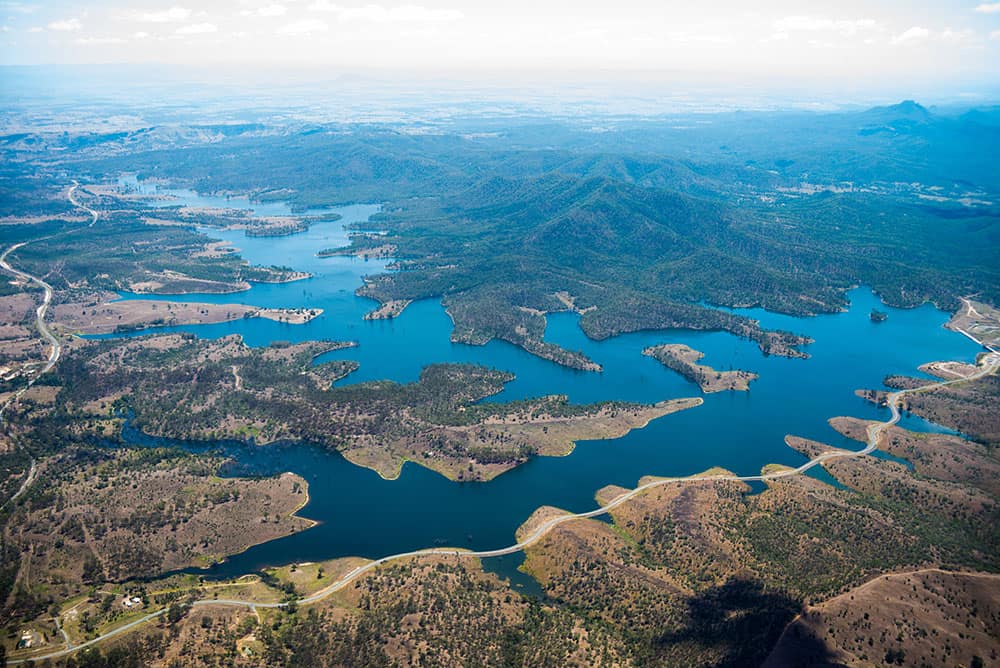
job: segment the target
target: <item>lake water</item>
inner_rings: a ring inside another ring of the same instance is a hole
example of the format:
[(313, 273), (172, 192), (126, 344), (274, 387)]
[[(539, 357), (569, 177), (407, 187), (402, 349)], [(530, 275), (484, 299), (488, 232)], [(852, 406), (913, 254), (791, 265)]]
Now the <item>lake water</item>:
[[(360, 345), (319, 359), (355, 359), (361, 367), (340, 383), (379, 379), (413, 382), (425, 365), (437, 362), (477, 363), (513, 372), (517, 378), (490, 402), (564, 393), (574, 402), (621, 400), (651, 403), (671, 398), (700, 395), (699, 388), (640, 352), (657, 343), (684, 343), (705, 353), (704, 363), (721, 370), (744, 369), (760, 374), (749, 391), (704, 395), (704, 406), (664, 417), (619, 439), (581, 442), (567, 458), (538, 457), (488, 483), (457, 483), (408, 462), (397, 480), (387, 481), (323, 448), (298, 444), (257, 447), (235, 444), (210, 444), (233, 457), (228, 473), (265, 475), (291, 470), (309, 481), (310, 501), (300, 514), (321, 522), (316, 528), (252, 548), (205, 572), (210, 577), (229, 577), (272, 565), (353, 555), (373, 558), (423, 547), (445, 545), (483, 550), (512, 544), (516, 528), (541, 504), (582, 512), (595, 507), (594, 493), (608, 483), (631, 487), (644, 475), (681, 476), (720, 466), (741, 474), (756, 474), (765, 463), (800, 464), (805, 459), (782, 442), (787, 433), (853, 449), (863, 446), (840, 436), (826, 422), (838, 414), (884, 420), (888, 414), (852, 394), (856, 388), (878, 388), (887, 374), (919, 375), (916, 366), (939, 358), (972, 362), (980, 349), (971, 340), (942, 328), (949, 316), (929, 305), (907, 310), (888, 308), (865, 287), (852, 290), (848, 312), (800, 319), (752, 308), (735, 311), (760, 320), (765, 327), (791, 330), (813, 338), (807, 360), (762, 355), (755, 344), (722, 332), (646, 331), (597, 342), (582, 334), (575, 313), (550, 314), (545, 339), (584, 353), (605, 367), (602, 373), (575, 371), (535, 357), (505, 342), (476, 346), (450, 343), (451, 322), (438, 300), (417, 301), (392, 321), (363, 321), (362, 316), (378, 304), (354, 294), (364, 275), (385, 272), (386, 262), (343, 257), (317, 258), (316, 250), (348, 244), (344, 224), (362, 223), (379, 210), (371, 204), (338, 208), (342, 221), (315, 224), (306, 232), (287, 237), (249, 238), (240, 231), (205, 230), (210, 236), (232, 242), (251, 263), (285, 265), (315, 274), (310, 280), (282, 284), (261, 284), (238, 294), (164, 297), (176, 301), (243, 303), (267, 307), (320, 307), (325, 313), (304, 326), (254, 319), (209, 325), (156, 328), (156, 332), (187, 331), (207, 339), (237, 333), (251, 346), (317, 339), (354, 340)], [(245, 200), (203, 197), (189, 191), (170, 191), (180, 199), (155, 205), (253, 207), (266, 216), (291, 213), (283, 203), (254, 204)], [(941, 429), (916, 417), (905, 417), (900, 426), (917, 430)], [(491, 566), (509, 576), (520, 560), (509, 557)], [(868, 318), (873, 306), (889, 313), (888, 320), (877, 325)], [(131, 433), (134, 443), (160, 442)]]

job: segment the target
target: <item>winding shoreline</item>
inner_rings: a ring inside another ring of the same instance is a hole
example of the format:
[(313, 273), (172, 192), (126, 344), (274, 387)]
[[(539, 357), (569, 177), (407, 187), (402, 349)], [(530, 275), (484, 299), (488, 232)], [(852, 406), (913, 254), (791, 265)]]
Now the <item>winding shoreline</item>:
[[(475, 551), (458, 548), (428, 548), (390, 555), (373, 560), (356, 567), (319, 591), (290, 602), (273, 602), (261, 603), (236, 599), (201, 599), (191, 602), (192, 608), (217, 605), (246, 608), (255, 612), (258, 608), (279, 609), (292, 605), (306, 605), (318, 602), (343, 589), (362, 576), (388, 563), (426, 556), (489, 558), (520, 552), (541, 540), (561, 523), (604, 515), (649, 490), (665, 485), (712, 481), (766, 482), (799, 475), (832, 459), (857, 457), (869, 454), (882, 442), (885, 430), (899, 422), (901, 398), (909, 394), (928, 391), (949, 385), (972, 381), (997, 372), (1000, 367), (1000, 355), (965, 331), (957, 330), (991, 351), (980, 358), (977, 371), (968, 376), (889, 393), (886, 398), (891, 414), (887, 421), (866, 426), (867, 444), (862, 450), (853, 451), (832, 449), (821, 453), (796, 468), (767, 466), (759, 475), (741, 476), (729, 474), (697, 474), (689, 476), (649, 479), (630, 490), (624, 491), (595, 509), (579, 513), (564, 513), (541, 522), (524, 537), (512, 545), (492, 550)], [(6, 261), (8, 254), (27, 243), (42, 242), (43, 238), (16, 244), (0, 255), (0, 266), (45, 289), (45, 298), (36, 311), (36, 323), (40, 333), (52, 346), (47, 364), (24, 388), (0, 408), (0, 426), (4, 409), (19, 397), (42, 375), (55, 365), (61, 355), (61, 344), (43, 322), (52, 296), (52, 287), (40, 279), (12, 268)], [(8, 660), (10, 666), (67, 656), (80, 649), (94, 646), (160, 617), (168, 611), (163, 607), (74, 647), (65, 635), (67, 648), (47, 654)], [(67, 196), (74, 205), (87, 210), (93, 217), (90, 227), (97, 222), (98, 213), (77, 203), (73, 196), (78, 184), (74, 184)], [(31, 484), (35, 463), (33, 459), (31, 473), (22, 488), (11, 500), (15, 499)]]
[[(201, 599), (191, 602), (192, 608), (216, 605), (247, 608), (253, 611), (259, 609), (278, 609), (315, 603), (343, 589), (361, 576), (387, 563), (423, 556), (444, 556), (480, 558), (496, 557), (519, 552), (539, 541), (553, 529), (564, 522), (601, 516), (648, 490), (668, 484), (713, 481), (763, 482), (800, 475), (828, 460), (842, 458), (852, 458), (869, 454), (877, 448), (884, 430), (896, 424), (902, 418), (899, 406), (901, 398), (908, 394), (928, 391), (955, 384), (972, 381), (997, 372), (1000, 367), (1000, 353), (992, 352), (980, 358), (979, 371), (967, 377), (931, 383), (917, 388), (898, 390), (887, 395), (887, 402), (891, 415), (888, 421), (867, 425), (868, 442), (865, 448), (857, 451), (831, 450), (824, 452), (795, 468), (784, 467), (770, 472), (749, 476), (696, 474), (682, 477), (658, 478), (619, 495), (607, 503), (590, 511), (558, 515), (542, 523), (523, 539), (512, 545), (494, 550), (471, 551), (458, 548), (429, 548), (391, 555), (371, 561), (350, 571), (335, 582), (311, 595), (288, 602), (261, 603), (234, 599)], [(141, 618), (81, 644), (47, 654), (21, 659), (8, 659), (8, 665), (15, 665), (61, 657), (117, 636), (165, 614), (168, 608), (161, 608)]]

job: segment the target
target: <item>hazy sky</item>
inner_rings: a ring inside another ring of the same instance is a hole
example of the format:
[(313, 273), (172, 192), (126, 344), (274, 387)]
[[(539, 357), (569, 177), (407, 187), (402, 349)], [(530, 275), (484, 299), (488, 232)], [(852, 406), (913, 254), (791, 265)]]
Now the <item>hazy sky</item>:
[(997, 83), (1000, 58), (1000, 2), (903, 0), (791, 2), (777, 0), (716, 2), (711, 0), (676, 2), (668, 0), (376, 0), (227, 0), (191, 3), (186, 0), (55, 2), (0, 0), (0, 58), (3, 64), (146, 62), (212, 64), (232, 63), (327, 64), (341, 68), (516, 71), (521, 70), (642, 70), (727, 73), (752, 76), (827, 77), (833, 81), (886, 79), (902, 76), (939, 80), (958, 79)]

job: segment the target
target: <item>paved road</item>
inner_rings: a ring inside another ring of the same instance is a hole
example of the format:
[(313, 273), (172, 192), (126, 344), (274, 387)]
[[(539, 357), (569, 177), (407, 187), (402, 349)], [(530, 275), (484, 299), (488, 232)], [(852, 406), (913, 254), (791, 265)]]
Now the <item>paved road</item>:
[[(869, 454), (877, 448), (884, 431), (899, 421), (901, 415), (899, 406), (901, 398), (908, 394), (928, 391), (953, 384), (971, 381), (996, 372), (1000, 367), (1000, 353), (991, 353), (980, 360), (980, 370), (968, 377), (932, 383), (921, 387), (893, 392), (887, 395), (887, 404), (891, 412), (890, 420), (867, 426), (867, 447), (857, 451), (834, 450), (825, 452), (796, 468), (784, 469), (765, 474), (750, 476), (723, 475), (662, 478), (647, 483), (620, 495), (605, 505), (588, 512), (561, 515), (541, 523), (528, 537), (513, 545), (495, 550), (473, 551), (450, 548), (432, 548), (391, 555), (367, 563), (352, 570), (324, 589), (295, 601), (296, 605), (307, 605), (323, 599), (347, 586), (362, 575), (384, 564), (417, 556), (438, 555), (460, 557), (486, 558), (516, 553), (537, 542), (558, 525), (569, 521), (603, 515), (645, 491), (669, 484), (712, 481), (768, 481), (799, 475), (831, 459), (856, 457)], [(138, 626), (163, 614), (167, 609), (160, 609), (136, 621), (75, 647), (31, 658), (36, 661), (64, 656), (84, 647), (91, 646)], [(265, 603), (228, 599), (200, 599), (191, 604), (196, 607), (222, 605), (247, 608), (254, 611), (260, 608), (285, 608), (289, 603)], [(11, 666), (23, 663), (28, 659), (7, 661)]]
[[(608, 503), (591, 511), (557, 516), (541, 524), (524, 539), (513, 545), (493, 550), (473, 551), (450, 548), (430, 548), (391, 555), (369, 562), (350, 571), (334, 583), (312, 595), (296, 600), (296, 605), (307, 605), (319, 601), (347, 586), (362, 575), (386, 563), (415, 557), (436, 555), (481, 558), (495, 557), (519, 552), (537, 542), (558, 525), (570, 521), (603, 515), (633, 498), (653, 488), (669, 484), (712, 481), (762, 482), (799, 475), (831, 459), (856, 457), (868, 454), (875, 450), (885, 429), (897, 423), (900, 418), (899, 404), (902, 397), (910, 393), (922, 392), (957, 383), (970, 381), (995, 372), (1000, 368), (1000, 354), (992, 352), (980, 361), (980, 370), (969, 377), (934, 383), (918, 388), (893, 392), (886, 396), (891, 415), (889, 421), (867, 426), (867, 446), (859, 451), (827, 451), (796, 468), (783, 469), (772, 473), (750, 476), (723, 475), (662, 478), (647, 483), (620, 495)], [(52, 297), (52, 288), (41, 279), (11, 267), (5, 260), (10, 253), (29, 242), (25, 242), (9, 247), (0, 257), (0, 266), (24, 279), (40, 285), (45, 291), (44, 303), (36, 310), (36, 323), (39, 330), (52, 347), (48, 360), (42, 371), (31, 379), (28, 388), (40, 374), (52, 369), (61, 354), (61, 345), (45, 324), (44, 317)], [(61, 657), (117, 636), (158, 617), (167, 611), (163, 608), (91, 640), (74, 647), (66, 637), (67, 649), (30, 658), (35, 661)], [(289, 603), (265, 603), (244, 601), (236, 599), (202, 599), (193, 602), (191, 606), (227, 605), (252, 609), (286, 607)], [(69, 200), (75, 205), (88, 211), (92, 217), (91, 227), (97, 222), (99, 213), (75, 201), (74, 193), (79, 184), (75, 183), (68, 193)], [(36, 469), (34, 459), (28, 480), (11, 500), (17, 499), (33, 478)], [(0, 409), (0, 421), (4, 409), (27, 389), (24, 388)], [(9, 665), (23, 664), (30, 659), (8, 660)]]
[[(23, 242), (10, 246), (0, 257), (0, 267), (26, 281), (37, 284), (43, 288), (44, 292), (43, 302), (36, 310), (36, 328), (50, 346), (50, 351), (45, 365), (30, 377), (27, 384), (0, 406), (0, 429), (4, 429), (6, 421), (5, 414), (8, 407), (17, 401), (28, 389), (34, 385), (38, 378), (53, 368), (61, 355), (62, 347), (58, 339), (49, 329), (45, 321), (45, 316), (52, 299), (53, 293), (51, 286), (41, 279), (12, 267), (7, 260), (9, 254), (31, 242)], [(37, 461), (32, 458), (29, 474), (15, 494), (2, 505), (9, 503), (17, 500), (28, 489), (35, 479), (37, 471)]]
[[(982, 346), (991, 352), (996, 353), (1000, 352), (994, 347), (980, 340), (968, 332), (961, 328), (955, 326), (955, 330)], [(982, 315), (973, 307), (971, 300), (960, 296), (960, 300), (967, 308), (966, 316), (970, 318), (974, 316), (981, 319)]]
[(91, 215), (92, 219), (90, 223), (87, 227), (92, 227), (98, 221), (99, 215), (96, 211), (82, 204), (77, 201), (74, 194), (79, 186), (78, 182), (74, 180), (73, 185), (68, 191), (67, 196), (70, 202), (76, 207), (84, 209)]
[[(0, 267), (25, 281), (41, 286), (44, 291), (43, 302), (36, 310), (36, 328), (50, 346), (50, 351), (45, 364), (38, 372), (32, 375), (25, 387), (21, 389), (0, 406), (0, 429), (4, 429), (6, 409), (14, 403), (43, 375), (52, 369), (58, 361), (62, 352), (62, 346), (59, 340), (51, 331), (45, 321), (45, 317), (53, 297), (53, 288), (42, 279), (15, 268), (9, 264), (7, 258), (13, 252), (31, 243), (36, 243), (52, 238), (53, 235), (11, 245), (0, 256)], [(87, 227), (92, 227), (99, 219), (98, 212), (78, 202), (75, 197), (75, 192), (80, 185), (75, 181), (67, 193), (67, 198), (74, 206), (84, 209), (91, 217), (91, 221)], [(0, 507), (17, 500), (33, 483), (37, 473), (37, 461), (32, 458), (29, 474), (16, 493)]]
[(45, 323), (45, 316), (53, 296), (53, 289), (48, 283), (39, 278), (15, 268), (10, 265), (7, 259), (10, 253), (32, 242), (21, 242), (10, 247), (0, 255), (0, 267), (22, 279), (35, 284), (43, 288), (44, 292), (43, 303), (36, 308), (36, 327), (41, 335), (50, 344), (50, 351), (46, 364), (36, 376), (43, 374), (50, 370), (58, 360), (61, 353), (61, 344)]

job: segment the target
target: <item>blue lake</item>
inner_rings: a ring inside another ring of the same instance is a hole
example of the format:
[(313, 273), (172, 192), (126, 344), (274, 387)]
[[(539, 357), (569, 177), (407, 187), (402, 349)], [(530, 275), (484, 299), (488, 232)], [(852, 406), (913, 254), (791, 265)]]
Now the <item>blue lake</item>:
[[(754, 309), (736, 311), (762, 321), (764, 327), (791, 330), (813, 338), (806, 360), (763, 355), (754, 343), (725, 333), (670, 330), (633, 333), (598, 342), (584, 336), (573, 313), (550, 314), (545, 339), (585, 353), (604, 367), (603, 373), (578, 372), (540, 359), (502, 341), (476, 346), (450, 343), (451, 322), (438, 300), (415, 302), (393, 321), (365, 321), (362, 316), (378, 304), (354, 294), (364, 275), (385, 272), (386, 262), (343, 257), (317, 258), (316, 250), (348, 244), (344, 224), (364, 223), (379, 207), (360, 204), (336, 209), (344, 219), (315, 224), (307, 232), (279, 238), (248, 238), (240, 231), (205, 230), (210, 236), (232, 242), (251, 263), (285, 265), (315, 274), (312, 279), (284, 284), (261, 284), (238, 294), (163, 297), (175, 301), (241, 303), (270, 307), (320, 307), (325, 313), (306, 325), (290, 325), (257, 318), (213, 325), (157, 328), (157, 332), (188, 331), (206, 339), (239, 333), (249, 345), (321, 339), (358, 341), (359, 345), (319, 359), (355, 359), (361, 367), (340, 383), (379, 379), (412, 382), (425, 365), (437, 362), (477, 363), (513, 372), (517, 378), (490, 402), (561, 393), (580, 403), (614, 399), (651, 403), (671, 398), (700, 395), (699, 388), (640, 352), (656, 343), (684, 343), (705, 353), (704, 363), (721, 370), (744, 369), (760, 374), (749, 391), (704, 395), (704, 406), (664, 417), (617, 440), (581, 442), (567, 458), (538, 457), (488, 483), (457, 483), (408, 462), (397, 480), (388, 481), (319, 447), (292, 444), (263, 447), (215, 443), (233, 458), (229, 473), (271, 474), (291, 470), (309, 480), (310, 502), (300, 514), (321, 522), (313, 529), (252, 548), (204, 572), (213, 577), (237, 575), (271, 565), (352, 555), (375, 557), (435, 545), (488, 549), (511, 544), (517, 527), (541, 504), (579, 511), (595, 508), (594, 493), (607, 484), (632, 486), (644, 475), (686, 475), (718, 465), (741, 474), (755, 474), (768, 462), (797, 465), (805, 459), (784, 445), (784, 435), (792, 434), (854, 449), (863, 446), (838, 435), (826, 422), (837, 415), (882, 419), (888, 414), (852, 394), (856, 388), (878, 388), (887, 374), (919, 375), (916, 366), (939, 358), (972, 362), (980, 349), (971, 340), (942, 328), (949, 316), (929, 305), (907, 311), (887, 307), (865, 287), (851, 291), (849, 311), (811, 318), (797, 318)], [(203, 197), (189, 191), (170, 191), (180, 198), (155, 205), (254, 207), (247, 200)], [(900, 426), (917, 430), (941, 429), (916, 417), (905, 417)], [(888, 320), (877, 325), (868, 318), (873, 306), (889, 313)], [(508, 557), (492, 567), (509, 575), (518, 561)], [(286, 205), (268, 202), (265, 215), (286, 215)], [(123, 299), (150, 298), (146, 295), (123, 295)], [(155, 442), (134, 434), (136, 442)]]

